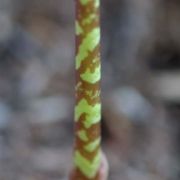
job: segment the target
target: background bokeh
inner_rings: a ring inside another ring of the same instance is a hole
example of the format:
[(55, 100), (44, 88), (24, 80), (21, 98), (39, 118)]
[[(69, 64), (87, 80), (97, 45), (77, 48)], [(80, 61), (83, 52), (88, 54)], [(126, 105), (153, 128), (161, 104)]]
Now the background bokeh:
[[(103, 148), (107, 156), (110, 167), (110, 175), (109, 180), (180, 180), (180, 146), (179, 142), (180, 134), (180, 17), (180, 4), (178, 0), (158, 0), (154, 1), (146, 0), (102, 0), (101, 15), (102, 37), (102, 99), (103, 105), (102, 120)], [(74, 83), (74, 51), (75, 47), (74, 26), (74, 14), (75, 8), (73, 0), (0, 0), (0, 180), (66, 180), (72, 161), (73, 129)]]

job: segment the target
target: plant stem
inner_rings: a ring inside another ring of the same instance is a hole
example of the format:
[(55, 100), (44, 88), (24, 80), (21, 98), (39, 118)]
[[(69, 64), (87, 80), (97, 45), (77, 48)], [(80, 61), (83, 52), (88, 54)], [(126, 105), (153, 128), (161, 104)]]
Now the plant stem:
[(100, 55), (100, 24), (99, 26), (100, 18), (99, 8), (100, 6), (100, 0), (76, 0), (76, 95), (75, 118), (75, 139), (74, 162), (75, 167), (71, 179), (74, 180), (102, 180), (101, 174), (102, 160), (102, 156), (100, 144), (101, 142), (101, 131), (100, 126), (101, 112), (100, 89), (101, 70)]

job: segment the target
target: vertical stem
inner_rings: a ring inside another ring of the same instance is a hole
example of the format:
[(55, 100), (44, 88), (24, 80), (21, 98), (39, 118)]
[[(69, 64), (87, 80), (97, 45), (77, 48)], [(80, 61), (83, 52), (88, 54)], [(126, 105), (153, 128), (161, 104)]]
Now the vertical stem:
[(99, 8), (100, 6), (100, 0), (76, 0), (76, 96), (75, 119), (75, 136), (74, 165), (75, 167), (72, 178), (74, 180), (101, 180), (100, 168), (102, 161), (102, 155), (100, 146), (101, 138), (100, 126), (101, 112), (100, 90), (100, 86), (99, 84), (101, 76), (100, 49), (100, 24), (99, 26), (100, 18)]

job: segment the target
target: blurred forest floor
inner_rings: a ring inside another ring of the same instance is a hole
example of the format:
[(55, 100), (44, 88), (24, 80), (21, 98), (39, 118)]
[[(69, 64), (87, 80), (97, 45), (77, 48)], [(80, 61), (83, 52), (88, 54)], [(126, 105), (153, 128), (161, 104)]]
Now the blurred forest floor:
[[(152, 1), (146, 0), (103, 0), (101, 9), (102, 19), (102, 93), (103, 111), (102, 115), (103, 139), (103, 148), (110, 163), (110, 175), (109, 180), (179, 180), (180, 176), (179, 138), (180, 134), (179, 112), (180, 102), (180, 36), (180, 3), (176, 0), (169, 1), (161, 0)], [(0, 0), (0, 135), (0, 180), (66, 180), (71, 164), (73, 137), (74, 76), (74, 5), (72, 0)]]

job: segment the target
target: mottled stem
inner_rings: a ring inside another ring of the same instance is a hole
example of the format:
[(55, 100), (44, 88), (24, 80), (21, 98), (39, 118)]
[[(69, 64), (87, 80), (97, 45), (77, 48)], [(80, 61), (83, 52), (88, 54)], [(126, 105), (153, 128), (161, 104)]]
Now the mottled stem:
[(74, 170), (71, 177), (72, 180), (105, 180), (104, 174), (104, 169), (106, 163), (102, 154), (100, 145), (101, 141), (101, 131), (100, 126), (101, 112), (100, 89), (101, 68), (100, 57), (100, 12), (99, 14), (100, 0), (76, 0), (76, 95), (75, 118), (75, 135), (74, 166)]

